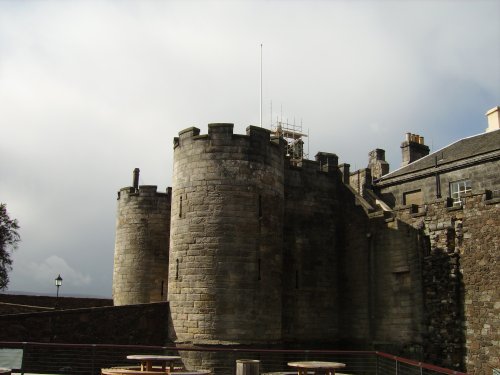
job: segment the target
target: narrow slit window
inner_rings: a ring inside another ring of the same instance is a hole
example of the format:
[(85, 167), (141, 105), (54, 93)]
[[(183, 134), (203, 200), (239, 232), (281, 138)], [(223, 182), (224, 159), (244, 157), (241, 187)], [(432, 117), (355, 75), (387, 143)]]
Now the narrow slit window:
[(180, 260), (176, 259), (176, 274), (175, 279), (178, 280), (179, 276), (179, 261)]
[(262, 218), (262, 197), (263, 196), (259, 195), (258, 206), (258, 215), (259, 219)]
[(182, 200), (183, 200), (181, 195), (179, 205), (179, 217), (182, 217), (182, 202), (183, 204)]

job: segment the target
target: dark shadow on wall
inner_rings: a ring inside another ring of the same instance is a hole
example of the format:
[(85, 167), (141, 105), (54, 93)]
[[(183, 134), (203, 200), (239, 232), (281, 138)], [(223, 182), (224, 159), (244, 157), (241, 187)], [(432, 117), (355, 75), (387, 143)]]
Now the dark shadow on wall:
[(100, 307), (35, 313), (4, 315), (0, 317), (0, 341), (38, 342), (97, 344), (164, 345), (168, 342), (168, 328), (167, 324), (169, 312), (169, 306), (167, 302), (157, 303), (111, 307)]
[[(463, 325), (464, 319), (464, 288), (460, 266), (460, 255), (451, 249), (434, 248), (424, 257), (423, 273), (425, 316), (427, 330), (424, 342), (424, 361), (461, 371), (465, 370), (463, 360), (465, 352), (465, 329)], [(446, 236), (453, 236), (449, 231)]]

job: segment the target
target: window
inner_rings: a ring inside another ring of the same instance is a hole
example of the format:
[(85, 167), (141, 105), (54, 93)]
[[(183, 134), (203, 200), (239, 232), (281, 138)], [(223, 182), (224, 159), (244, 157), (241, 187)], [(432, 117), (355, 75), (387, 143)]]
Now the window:
[(455, 206), (459, 206), (462, 204), (461, 197), (462, 196), (467, 193), (471, 192), (471, 181), (469, 180), (461, 180), (463, 181), (459, 181), (450, 183), (450, 196), (453, 200), (453, 205)]

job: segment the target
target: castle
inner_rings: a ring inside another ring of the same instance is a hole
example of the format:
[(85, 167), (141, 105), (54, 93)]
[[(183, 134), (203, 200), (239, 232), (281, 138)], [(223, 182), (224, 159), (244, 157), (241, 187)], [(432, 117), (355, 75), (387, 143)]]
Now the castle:
[(351, 172), (348, 164), (339, 164), (336, 154), (319, 152), (313, 161), (304, 158), (300, 137), (288, 141), (280, 128), (275, 131), (249, 126), (245, 135), (233, 134), (233, 124), (208, 124), (208, 135), (193, 127), (183, 130), (174, 140), (174, 161), (173, 186), (162, 193), (154, 186), (139, 186), (139, 169), (134, 170), (132, 186), (120, 189), (118, 196), (113, 288), (114, 305), (124, 305), (168, 301), (170, 308), (169, 334), (174, 344), (219, 345), (240, 345), (323, 346), (343, 348), (377, 348), (480, 374), (500, 367), (500, 282), (499, 261), (500, 155), (499, 106), (487, 113), (489, 127), (485, 133), (460, 140), (432, 154), (421, 136), (409, 133), (402, 144), (403, 166), (390, 173), (384, 150), (370, 151), (368, 168)]

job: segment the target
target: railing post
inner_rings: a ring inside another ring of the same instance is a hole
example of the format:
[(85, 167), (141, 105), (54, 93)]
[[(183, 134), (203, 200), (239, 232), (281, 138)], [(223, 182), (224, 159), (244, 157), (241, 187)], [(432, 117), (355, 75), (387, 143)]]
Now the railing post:
[(91, 369), (91, 373), (94, 374), (95, 364), (95, 352), (96, 344), (92, 344), (92, 352)]
[(26, 351), (27, 346), (27, 342), (23, 342), (23, 343), (22, 347), (23, 351), (21, 362), (21, 367), (20, 372), (21, 370), (21, 375), (24, 375), (24, 370), (25, 358), (27, 350)]
[(244, 359), (238, 359), (240, 360), (236, 360), (236, 375), (259, 375), (260, 373), (260, 361), (258, 360)]
[(396, 370), (396, 375), (398, 375), (399, 371), (398, 373), (399, 367), (397, 358), (395, 358)]

